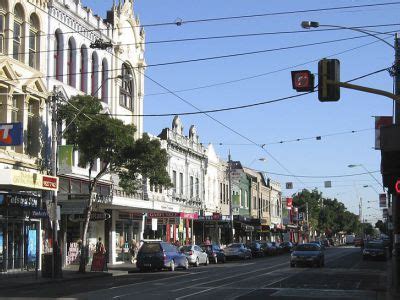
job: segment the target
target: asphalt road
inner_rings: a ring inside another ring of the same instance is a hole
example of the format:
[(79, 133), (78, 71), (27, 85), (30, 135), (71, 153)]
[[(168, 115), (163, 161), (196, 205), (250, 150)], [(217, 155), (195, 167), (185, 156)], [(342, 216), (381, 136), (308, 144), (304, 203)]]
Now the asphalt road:
[(387, 286), (387, 262), (379, 261), (363, 261), (361, 257), (360, 248), (330, 248), (325, 251), (325, 268), (289, 268), (289, 254), (243, 261), (234, 261), (223, 264), (204, 266), (183, 271), (168, 272), (170, 271), (125, 274), (107, 278), (88, 279), (74, 282), (56, 283), (36, 287), (32, 286), (25, 289), (4, 289), (0, 292), (0, 296), (24, 298), (42, 298), (93, 299), (97, 300), (106, 299), (235, 299), (365, 299), (380, 299), (384, 293)]

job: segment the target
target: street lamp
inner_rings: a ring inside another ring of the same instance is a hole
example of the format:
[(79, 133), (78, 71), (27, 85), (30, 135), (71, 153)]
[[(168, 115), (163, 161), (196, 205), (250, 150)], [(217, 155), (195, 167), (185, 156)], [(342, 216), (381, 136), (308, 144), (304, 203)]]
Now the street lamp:
[(372, 174), (363, 164), (349, 164), (348, 167), (351, 168), (360, 167), (364, 169), (368, 174), (369, 175), (381, 186), (382, 186), (384, 193), (385, 191), (385, 189), (381, 182), (379, 182), (377, 178), (374, 176)]
[(369, 188), (367, 187), (372, 188), (379, 196), (379, 193), (374, 186), (370, 185), (363, 185), (363, 188)]
[(392, 48), (394, 49), (396, 48), (385, 40), (381, 38), (377, 35), (378, 34), (383, 34), (382, 32), (378, 32), (375, 34), (373, 34), (365, 30), (360, 29), (355, 27), (348, 27), (336, 25), (320, 24), (319, 22), (311, 21), (305, 21), (301, 22), (301, 27), (305, 29), (316, 28), (321, 27), (325, 27), (341, 29), (351, 30), (363, 33), (379, 40), (386, 44)]

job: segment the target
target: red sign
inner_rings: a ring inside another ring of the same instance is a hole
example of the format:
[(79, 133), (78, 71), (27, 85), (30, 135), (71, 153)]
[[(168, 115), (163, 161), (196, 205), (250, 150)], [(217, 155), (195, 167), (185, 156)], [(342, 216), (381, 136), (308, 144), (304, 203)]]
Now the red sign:
[(189, 219), (198, 219), (198, 213), (185, 213), (182, 212), (178, 215), (182, 218)]
[(287, 208), (291, 208), (293, 205), (293, 198), (286, 198), (286, 204)]
[(400, 194), (400, 179), (398, 179), (395, 184), (395, 189), (396, 193)]
[(198, 219), (198, 213), (186, 213), (182, 212), (178, 213), (174, 212), (150, 212), (152, 213), (148, 213), (148, 217), (151, 218), (176, 218), (193, 219)]
[(54, 189), (57, 189), (57, 178), (55, 177), (43, 176), (42, 183), (43, 187)]
[(300, 70), (296, 71), (292, 71), (291, 73), (292, 79), (292, 86), (297, 92), (306, 91), (313, 91), (314, 87), (314, 78), (310, 71), (308, 70)]

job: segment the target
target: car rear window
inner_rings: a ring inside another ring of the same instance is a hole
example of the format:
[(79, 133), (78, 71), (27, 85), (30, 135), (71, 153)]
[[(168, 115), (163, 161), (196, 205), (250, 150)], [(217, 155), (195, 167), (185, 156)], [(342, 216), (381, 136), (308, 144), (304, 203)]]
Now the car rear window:
[(141, 252), (144, 253), (156, 253), (161, 251), (161, 248), (159, 243), (144, 243), (140, 249)]
[(319, 251), (320, 249), (320, 247), (318, 245), (314, 244), (301, 244), (303, 245), (298, 245), (295, 250), (298, 251)]
[(229, 248), (241, 248), (242, 245), (240, 244), (232, 244), (227, 247)]
[(373, 242), (369, 242), (368, 244), (367, 242), (366, 248), (371, 249), (383, 249), (384, 247), (383, 243)]
[(182, 246), (181, 249), (182, 251), (187, 252), (192, 250), (192, 246)]

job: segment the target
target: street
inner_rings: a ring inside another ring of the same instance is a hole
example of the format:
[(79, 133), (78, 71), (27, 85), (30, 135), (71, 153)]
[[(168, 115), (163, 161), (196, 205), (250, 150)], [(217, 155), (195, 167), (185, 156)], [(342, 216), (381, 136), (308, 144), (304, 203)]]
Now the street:
[(325, 251), (325, 268), (289, 268), (289, 254), (243, 261), (234, 261), (223, 264), (204, 266), (196, 268), (192, 267), (187, 271), (178, 270), (173, 273), (168, 271), (140, 273), (136, 272), (123, 274), (112, 277), (43, 285), (26, 288), (5, 290), (1, 291), (1, 297), (26, 297), (82, 299), (198, 299), (263, 299), (267, 297), (273, 299), (380, 299), (387, 287), (386, 261), (363, 261), (361, 257), (360, 248), (349, 247), (329, 248)]

